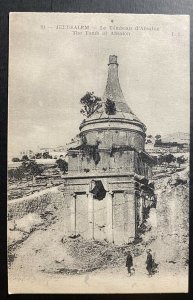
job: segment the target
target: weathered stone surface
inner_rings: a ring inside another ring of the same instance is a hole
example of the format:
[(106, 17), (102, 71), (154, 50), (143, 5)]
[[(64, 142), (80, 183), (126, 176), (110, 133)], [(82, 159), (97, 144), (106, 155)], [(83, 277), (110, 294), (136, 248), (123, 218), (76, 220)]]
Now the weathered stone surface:
[(55, 187), (53, 188), (47, 189), (38, 193), (28, 196), (14, 200), (12, 200), (8, 201), (8, 220), (19, 218), (21, 218), (27, 214), (36, 212), (39, 213), (43, 213), (48, 205), (53, 202), (56, 205), (60, 205), (63, 201), (64, 203), (64, 198), (63, 193), (56, 188)]
[[(71, 234), (79, 234), (88, 239), (93, 238), (99, 240), (107, 240), (119, 244), (130, 242), (134, 240), (138, 226), (139, 220), (137, 220), (138, 208), (135, 191), (136, 191), (134, 176), (136, 174), (143, 176), (145, 181), (139, 184), (137, 190), (139, 195), (142, 191), (145, 197), (152, 195), (152, 189), (145, 188), (151, 176), (151, 169), (152, 159), (148, 155), (144, 153), (145, 133), (145, 125), (136, 117), (128, 106), (125, 100), (119, 83), (117, 57), (115, 56), (110, 56), (107, 83), (103, 99), (103, 104), (99, 111), (94, 112), (91, 116), (87, 117), (80, 126), (80, 138), (82, 143), (77, 147), (68, 151), (69, 161), (68, 174), (65, 178), (65, 193), (71, 200)], [(107, 115), (105, 108), (105, 100), (113, 101), (116, 108), (115, 113)], [(104, 188), (96, 194), (99, 196), (94, 195), (90, 186), (99, 181)], [(150, 204), (146, 201), (147, 209)], [(101, 194), (106, 192), (105, 197)], [(141, 203), (145, 206), (145, 201)]]

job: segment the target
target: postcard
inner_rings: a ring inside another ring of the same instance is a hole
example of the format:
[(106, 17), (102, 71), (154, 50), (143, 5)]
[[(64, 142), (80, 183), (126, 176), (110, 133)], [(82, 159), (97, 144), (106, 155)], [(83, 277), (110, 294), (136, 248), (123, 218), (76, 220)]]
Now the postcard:
[(86, 13), (27, 13), (13, 12), (9, 18), (9, 92), (8, 141), (8, 226), (8, 282), (10, 294), (37, 293), (128, 293), (187, 293), (189, 273), (189, 162), (190, 88), (190, 60), (189, 15)]

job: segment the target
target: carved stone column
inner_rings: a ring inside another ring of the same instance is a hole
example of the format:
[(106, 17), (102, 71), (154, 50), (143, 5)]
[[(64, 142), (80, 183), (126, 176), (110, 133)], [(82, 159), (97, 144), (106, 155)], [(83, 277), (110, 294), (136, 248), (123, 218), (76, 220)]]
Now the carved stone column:
[(71, 233), (72, 235), (76, 235), (76, 194), (74, 193), (72, 194), (71, 195), (71, 204), (70, 208), (71, 212)]
[(94, 203), (93, 194), (91, 193), (87, 193), (88, 205), (88, 224), (89, 228), (88, 233), (90, 239), (94, 239)]
[(141, 225), (143, 221), (143, 209), (144, 201), (142, 196), (140, 196), (139, 201), (139, 225)]
[(136, 233), (136, 208), (135, 197), (135, 193), (131, 191), (130, 190), (127, 196), (128, 198), (128, 242), (132, 242), (134, 240)]
[(106, 231), (107, 239), (109, 242), (113, 242), (114, 241), (113, 234), (113, 192), (111, 191), (110, 190), (107, 194), (107, 222)]

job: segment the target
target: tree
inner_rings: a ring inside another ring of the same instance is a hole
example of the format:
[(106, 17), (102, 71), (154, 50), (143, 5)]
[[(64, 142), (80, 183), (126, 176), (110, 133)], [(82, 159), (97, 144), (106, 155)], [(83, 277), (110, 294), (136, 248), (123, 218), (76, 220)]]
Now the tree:
[(36, 159), (41, 159), (42, 157), (42, 153), (36, 153), (35, 156)]
[(8, 178), (11, 179), (20, 180), (23, 178), (24, 178), (29, 175), (34, 176), (40, 175), (43, 171), (43, 170), (35, 161), (29, 160), (24, 160), (21, 165), (22, 166), (16, 167), (18, 168), (8, 170)]
[(155, 165), (158, 165), (159, 163), (158, 156), (150, 156), (153, 158)]
[(100, 108), (102, 107), (101, 100), (102, 102), (101, 98), (98, 97), (94, 95), (94, 92), (88, 92), (80, 99), (80, 103), (81, 103), (83, 107), (80, 112), (84, 115), (84, 116), (89, 117)]
[(28, 156), (27, 155), (23, 155), (21, 161), (24, 161), (29, 160)]
[(32, 160), (28, 161), (25, 161), (23, 162), (21, 167), (24, 174), (34, 176), (40, 175), (43, 171), (41, 167), (34, 161), (30, 161)]
[(20, 166), (17, 168), (8, 170), (8, 179), (10, 180), (14, 179), (15, 180), (21, 180), (24, 176), (21, 166)]
[(17, 180), (21, 180), (24, 176), (23, 170), (22, 170), (21, 166), (17, 168), (14, 170), (14, 178)]
[(60, 158), (57, 160), (56, 159), (56, 163), (58, 167), (62, 172), (66, 173), (68, 170), (68, 163), (64, 160)]
[(161, 153), (157, 158), (157, 162), (159, 166), (160, 165), (164, 162), (164, 157)]
[(186, 160), (184, 156), (179, 156), (179, 158), (178, 156), (176, 160), (179, 165), (179, 169), (180, 167), (180, 165), (184, 163), (185, 163)]
[(43, 153), (43, 159), (49, 159), (53, 157), (49, 155), (49, 151), (48, 153), (47, 151)]
[(173, 155), (170, 153), (171, 154), (164, 155), (163, 160), (164, 158), (164, 160), (168, 165), (172, 162), (175, 162), (176, 160), (177, 159), (173, 156), (175, 155)]
[(146, 144), (152, 143), (152, 140), (150, 139), (146, 139)]
[(115, 115), (116, 113), (116, 108), (115, 103), (114, 101), (107, 98), (105, 105), (105, 111), (107, 115)]
[(156, 135), (155, 136), (156, 141), (161, 141), (161, 135), (158, 134)]
[(8, 178), (9, 180), (14, 179), (14, 169), (9, 169), (8, 172)]
[(12, 160), (12, 162), (20, 162), (20, 159), (17, 157), (13, 157)]

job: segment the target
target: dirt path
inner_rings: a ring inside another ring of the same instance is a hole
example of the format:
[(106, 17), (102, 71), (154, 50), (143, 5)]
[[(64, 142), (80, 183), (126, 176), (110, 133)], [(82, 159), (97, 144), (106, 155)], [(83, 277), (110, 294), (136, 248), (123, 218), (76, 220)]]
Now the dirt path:
[(58, 264), (63, 260), (67, 261), (69, 265), (73, 262), (73, 258), (66, 253), (61, 242), (63, 235), (58, 229), (62, 224), (57, 223), (50, 227), (49, 230), (39, 230), (31, 234), (31, 235), (16, 252), (16, 257), (9, 272), (9, 289), (10, 293), (83, 293), (136, 293), (155, 292), (160, 293), (165, 291), (170, 292), (186, 292), (188, 283), (187, 280), (188, 276), (186, 271), (178, 275), (176, 266), (170, 266), (168, 273), (165, 272), (165, 266), (159, 266), (159, 272), (149, 279), (146, 273), (144, 261), (145, 263), (146, 253), (144, 253), (134, 259), (135, 275), (128, 277), (127, 271), (124, 265), (118, 268), (110, 268), (103, 270), (97, 270), (93, 272), (80, 275), (50, 274), (44, 272), (45, 266), (53, 269), (57, 260)]
[(9, 291), (12, 293), (152, 293), (161, 293), (165, 292), (169, 293), (178, 292), (187, 292), (188, 288), (188, 283), (184, 273), (177, 276), (173, 274), (164, 275), (162, 274), (157, 274), (150, 278), (141, 271), (137, 271), (135, 275), (129, 278), (125, 269), (121, 268), (119, 270), (115, 269), (109, 269), (102, 271), (96, 271), (92, 273), (81, 275), (52, 275), (36, 272), (36, 275), (31, 277), (31, 278), (19, 280), (14, 278), (9, 285)]

